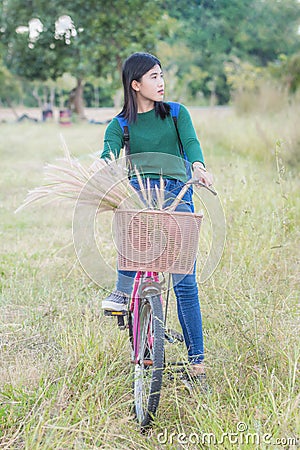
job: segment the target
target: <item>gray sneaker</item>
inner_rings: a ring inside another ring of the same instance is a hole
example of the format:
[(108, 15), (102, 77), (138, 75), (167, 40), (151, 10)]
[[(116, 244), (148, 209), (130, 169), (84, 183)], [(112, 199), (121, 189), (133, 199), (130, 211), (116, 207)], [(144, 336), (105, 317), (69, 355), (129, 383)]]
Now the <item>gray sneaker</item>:
[(129, 300), (129, 296), (121, 291), (115, 290), (107, 297), (102, 301), (102, 309), (110, 311), (123, 311), (127, 309), (128, 302)]

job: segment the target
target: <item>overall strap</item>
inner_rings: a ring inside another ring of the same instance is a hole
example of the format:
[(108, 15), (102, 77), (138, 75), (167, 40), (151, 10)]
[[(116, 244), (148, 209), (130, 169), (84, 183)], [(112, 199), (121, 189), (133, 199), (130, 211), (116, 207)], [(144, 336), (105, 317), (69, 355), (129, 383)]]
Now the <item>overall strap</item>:
[(130, 156), (130, 143), (129, 128), (128, 121), (123, 117), (119, 115), (115, 117), (118, 120), (119, 124), (123, 131), (124, 147), (125, 151), (125, 155), (128, 166), (128, 167), (131, 171), (132, 168)]
[(176, 120), (179, 115), (180, 107), (180, 103), (174, 102), (168, 102), (169, 106), (170, 104), (171, 110), (171, 112), (173, 119), (175, 116)]
[(181, 156), (184, 158), (184, 151), (182, 142), (180, 137), (177, 123), (177, 119), (179, 114), (180, 106), (180, 104), (176, 102), (168, 102), (171, 108), (171, 113), (174, 123), (178, 139), (179, 147)]
[(180, 104), (176, 102), (168, 102), (171, 108), (171, 113), (175, 127), (178, 139), (179, 148), (181, 156), (184, 160), (186, 169), (187, 175), (189, 179), (192, 177), (190, 164), (189, 163), (187, 159), (187, 156), (184, 150), (182, 142), (180, 136), (178, 128), (177, 121), (179, 114), (180, 108)]

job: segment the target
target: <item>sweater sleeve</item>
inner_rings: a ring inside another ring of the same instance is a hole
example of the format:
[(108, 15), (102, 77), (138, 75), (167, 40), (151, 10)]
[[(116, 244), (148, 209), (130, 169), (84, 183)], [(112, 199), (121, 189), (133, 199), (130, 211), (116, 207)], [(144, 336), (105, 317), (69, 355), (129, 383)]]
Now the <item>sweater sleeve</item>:
[(104, 147), (101, 156), (102, 159), (111, 159), (111, 153), (113, 153), (114, 157), (118, 159), (120, 152), (124, 145), (123, 137), (123, 133), (121, 128), (117, 119), (114, 118), (109, 124), (105, 130), (104, 141)]
[(196, 161), (201, 161), (204, 165), (204, 159), (200, 143), (197, 137), (195, 129), (189, 112), (186, 107), (181, 104), (177, 124), (178, 122), (178, 129), (181, 141), (182, 141), (183, 147), (189, 161), (192, 165)]

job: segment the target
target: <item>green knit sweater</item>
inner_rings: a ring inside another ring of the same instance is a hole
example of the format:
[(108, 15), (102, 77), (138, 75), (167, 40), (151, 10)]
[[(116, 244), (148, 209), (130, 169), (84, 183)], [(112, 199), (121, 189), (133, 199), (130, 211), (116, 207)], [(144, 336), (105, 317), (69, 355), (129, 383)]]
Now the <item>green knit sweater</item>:
[[(129, 126), (130, 144), (130, 151), (132, 167), (136, 166), (142, 175), (153, 178), (157, 178), (161, 175), (165, 178), (174, 178), (185, 182), (187, 179), (186, 168), (183, 160), (180, 154), (178, 139), (174, 122), (171, 116), (167, 116), (164, 120), (156, 116), (154, 109), (145, 113), (139, 113), (137, 117), (137, 121)], [(204, 162), (202, 151), (188, 110), (181, 104), (177, 121), (179, 134), (188, 160), (191, 164), (196, 161)], [(115, 117), (107, 127), (104, 139), (104, 149), (100, 158), (110, 158), (111, 151), (117, 159), (120, 155), (120, 151), (124, 146), (123, 132), (118, 121)]]

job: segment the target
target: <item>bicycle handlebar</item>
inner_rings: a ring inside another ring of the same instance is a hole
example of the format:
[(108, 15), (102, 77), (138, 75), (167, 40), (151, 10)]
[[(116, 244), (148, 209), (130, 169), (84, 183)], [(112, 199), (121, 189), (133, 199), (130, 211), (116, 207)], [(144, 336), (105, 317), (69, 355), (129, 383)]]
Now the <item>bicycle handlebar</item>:
[(174, 211), (177, 206), (178, 206), (184, 195), (187, 191), (189, 188), (191, 184), (199, 185), (206, 188), (208, 190), (215, 195), (218, 193), (211, 188), (207, 186), (203, 183), (198, 180), (191, 178), (192, 179), (188, 180), (181, 190), (176, 198), (176, 200), (172, 203), (171, 207), (167, 208), (171, 211)]
[(186, 185), (193, 184), (198, 185), (205, 188), (210, 191), (213, 195), (217, 195), (217, 192), (213, 189), (210, 187), (206, 185), (200, 181), (192, 178), (193, 179), (188, 180), (186, 184)]

